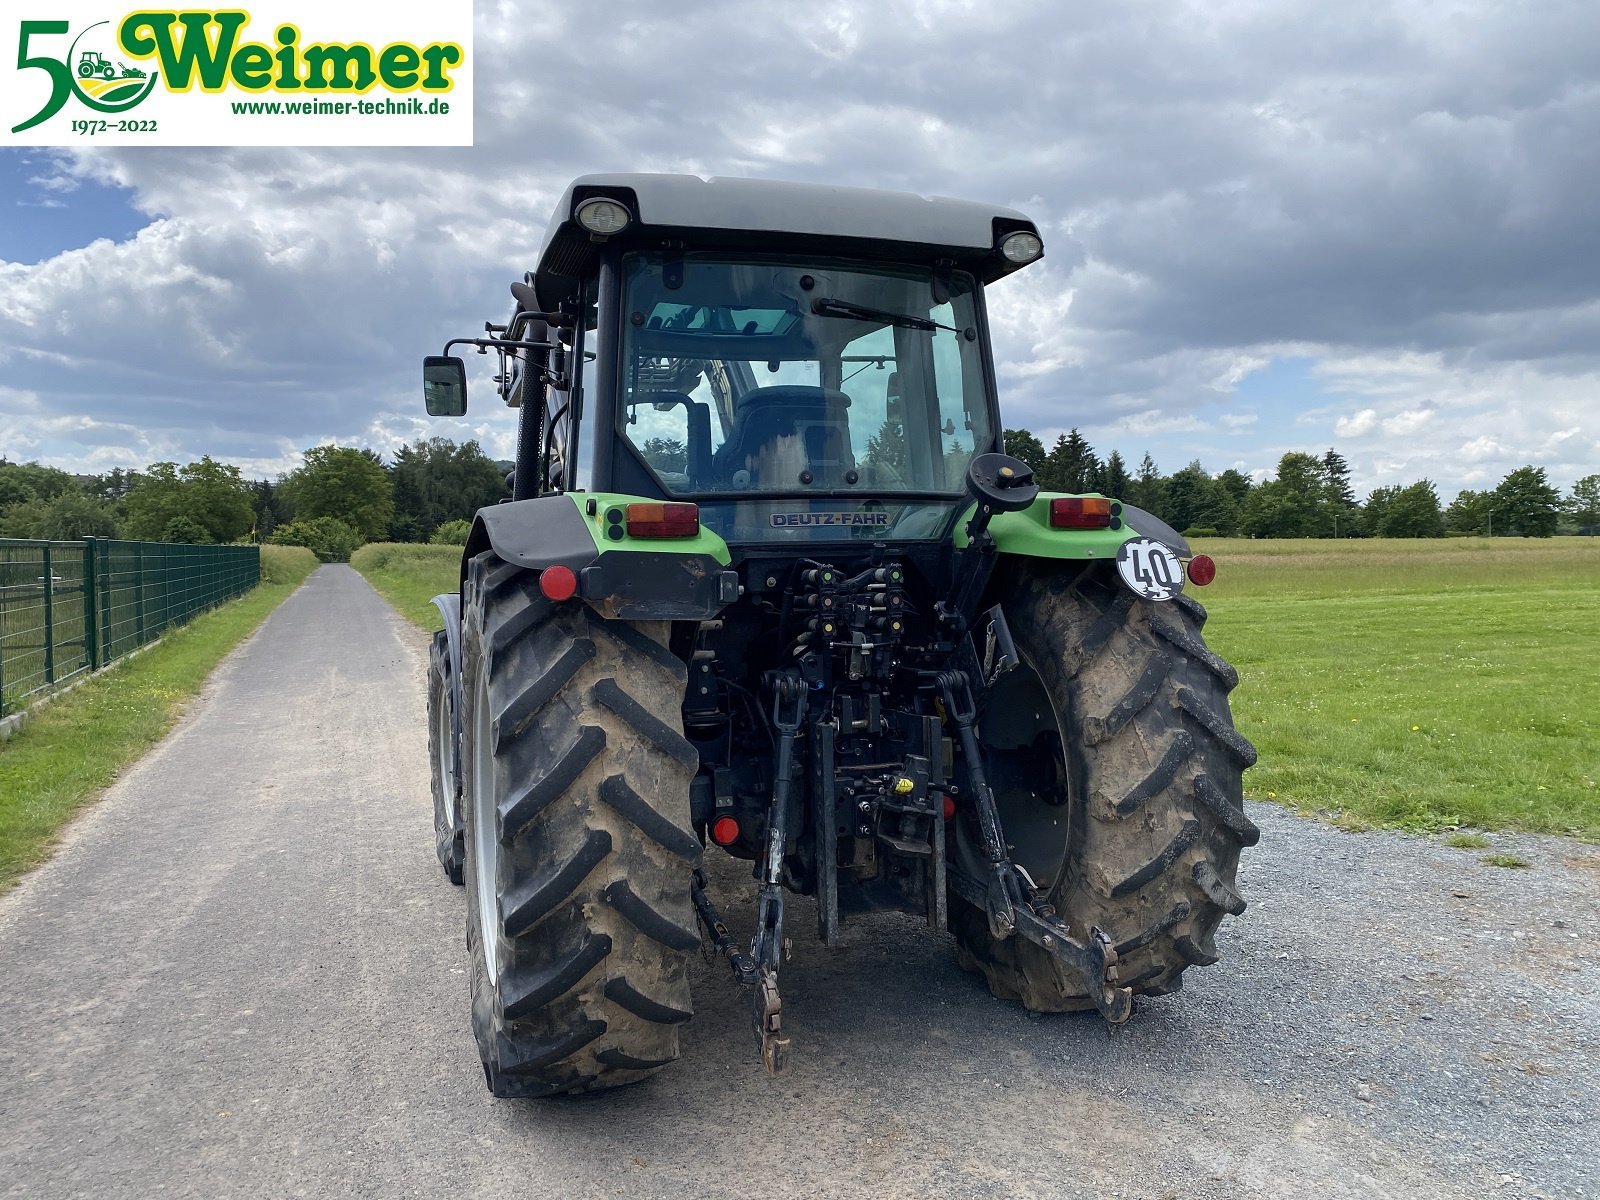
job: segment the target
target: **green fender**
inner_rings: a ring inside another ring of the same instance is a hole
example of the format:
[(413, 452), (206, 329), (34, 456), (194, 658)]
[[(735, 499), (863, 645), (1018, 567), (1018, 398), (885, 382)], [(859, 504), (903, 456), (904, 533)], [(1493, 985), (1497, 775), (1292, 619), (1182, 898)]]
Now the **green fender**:
[(478, 511), (463, 557), (463, 579), (467, 560), (491, 547), (499, 558), (539, 572), (557, 564), (569, 568), (577, 578), (577, 595), (603, 617), (633, 620), (708, 619), (738, 597), (738, 574), (728, 569), (731, 559), (725, 540), (703, 526), (696, 537), (663, 539), (629, 537), (622, 513), (629, 502), (652, 502), (648, 498), (608, 493), (567, 493), (499, 504)]
[[(989, 526), (998, 553), (1034, 558), (1115, 561), (1120, 545), (1136, 537), (1149, 537), (1168, 545), (1184, 560), (1192, 555), (1186, 540), (1158, 518), (1144, 510), (1113, 500), (1111, 528), (1086, 530), (1052, 529), (1049, 524), (1049, 500), (1072, 494), (1042, 492), (1027, 509), (993, 516)], [(953, 544), (962, 549), (970, 543), (965, 529), (976, 506), (963, 512), (957, 523)]]

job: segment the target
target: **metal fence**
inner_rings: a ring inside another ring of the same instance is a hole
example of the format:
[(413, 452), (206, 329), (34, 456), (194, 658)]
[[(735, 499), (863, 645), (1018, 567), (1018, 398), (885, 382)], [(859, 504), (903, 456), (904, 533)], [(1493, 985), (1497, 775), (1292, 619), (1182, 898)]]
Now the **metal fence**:
[(0, 717), (20, 708), (27, 697), (107, 664), (209, 608), (250, 589), (260, 581), (260, 550), (254, 546), (202, 546), (91, 538), (80, 541), (0, 540)]

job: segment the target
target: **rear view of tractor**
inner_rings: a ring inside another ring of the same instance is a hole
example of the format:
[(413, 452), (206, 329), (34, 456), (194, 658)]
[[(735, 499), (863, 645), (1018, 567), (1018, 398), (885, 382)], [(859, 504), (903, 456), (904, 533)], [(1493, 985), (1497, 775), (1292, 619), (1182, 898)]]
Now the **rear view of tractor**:
[[(780, 984), (791, 894), (815, 896), (815, 936), (831, 945), (846, 923), (875, 908), (911, 911), (953, 935), (957, 956), (999, 995), (1040, 1011), (1095, 1009), (1113, 1024), (1129, 1018), (1134, 996), (1176, 991), (1187, 967), (1215, 962), (1218, 923), (1245, 906), (1233, 883), (1239, 852), (1259, 835), (1241, 808), (1241, 773), (1255, 753), (1233, 727), (1226, 698), (1237, 677), (1202, 641), (1203, 608), (1184, 591), (1213, 569), (1164, 523), (1112, 497), (1042, 494), (1025, 464), (1004, 454), (983, 289), (1043, 255), (1037, 228), (1019, 212), (892, 193), (682, 176), (582, 177), (560, 199), (535, 270), (514, 286), (510, 319), (452, 343), (497, 356), (497, 395), (520, 413), (512, 498), (478, 512), (430, 665), (430, 734), (438, 857), (466, 889), (472, 1024), (492, 1092), (535, 1097), (629, 1083), (673, 1061), (691, 1008), (686, 959), (705, 942), (749, 993), (756, 1049), (767, 1070), (781, 1070), (788, 1052)], [(751, 863), (750, 937), (735, 937), (708, 893), (701, 864), (717, 852)], [(428, 412), (458, 416), (467, 407), (464, 361), (441, 355), (423, 365)]]

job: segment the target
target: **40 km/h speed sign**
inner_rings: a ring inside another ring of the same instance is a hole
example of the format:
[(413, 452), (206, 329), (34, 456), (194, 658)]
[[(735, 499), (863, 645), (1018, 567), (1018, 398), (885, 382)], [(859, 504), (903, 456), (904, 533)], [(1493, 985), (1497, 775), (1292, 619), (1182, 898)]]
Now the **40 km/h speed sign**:
[(1172, 599), (1182, 590), (1184, 577), (1182, 564), (1176, 553), (1163, 543), (1149, 538), (1136, 538), (1126, 542), (1119, 548), (1117, 562), (1120, 575), (1125, 584), (1135, 593), (1147, 599), (1161, 601)]

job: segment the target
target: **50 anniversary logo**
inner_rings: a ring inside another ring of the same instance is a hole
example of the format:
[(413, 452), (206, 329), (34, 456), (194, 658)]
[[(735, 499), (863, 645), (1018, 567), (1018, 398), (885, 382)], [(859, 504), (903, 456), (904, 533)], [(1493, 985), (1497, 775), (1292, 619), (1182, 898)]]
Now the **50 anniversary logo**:
[(104, 5), (82, 0), (55, 8), (99, 8), (98, 20), (26, 19), (15, 23), (15, 66), (3, 90), (5, 127), (13, 144), (58, 145), (90, 135), (124, 144), (349, 145), (471, 145), (470, 0), (425, 6), (419, 24), (444, 34), (418, 38), (419, 17), (338, 0), (319, 0), (315, 14), (320, 26), (358, 30), (364, 40), (309, 40), (293, 20), (256, 21), (244, 10), (139, 10), (106, 19)]

